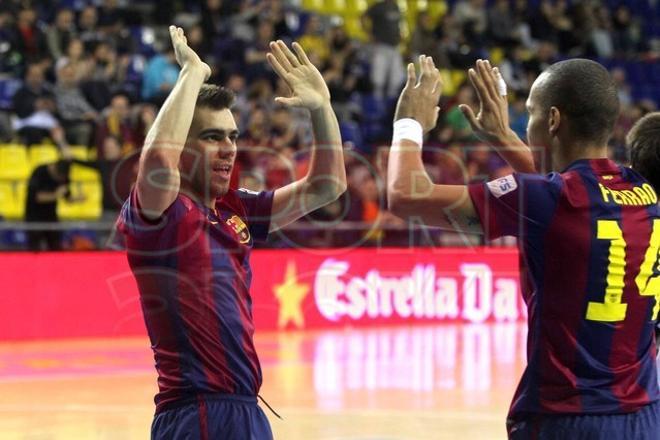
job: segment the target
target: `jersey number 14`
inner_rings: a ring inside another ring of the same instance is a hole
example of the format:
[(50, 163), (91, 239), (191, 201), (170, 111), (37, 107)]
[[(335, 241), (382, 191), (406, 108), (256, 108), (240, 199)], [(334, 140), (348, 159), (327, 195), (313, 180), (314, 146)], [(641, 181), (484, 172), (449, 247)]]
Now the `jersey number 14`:
[[(623, 233), (616, 220), (597, 220), (597, 238), (610, 241), (605, 294), (604, 302), (589, 302), (586, 315), (587, 320), (603, 322), (613, 322), (624, 321), (628, 304), (622, 303), (626, 265), (626, 243), (623, 237)], [(656, 320), (660, 306), (660, 277), (653, 273), (658, 262), (658, 253), (660, 245), (660, 220), (656, 219), (653, 223), (653, 229), (649, 246), (646, 251), (644, 259), (635, 280), (640, 296), (654, 296), (656, 301), (651, 318)]]

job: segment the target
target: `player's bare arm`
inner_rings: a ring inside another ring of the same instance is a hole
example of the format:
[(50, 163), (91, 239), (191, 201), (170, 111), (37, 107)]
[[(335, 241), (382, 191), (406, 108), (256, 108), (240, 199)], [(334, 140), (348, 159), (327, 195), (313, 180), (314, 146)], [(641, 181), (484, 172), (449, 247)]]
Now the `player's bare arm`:
[[(396, 215), (407, 220), (418, 219), (426, 225), (449, 228), (472, 233), (481, 233), (481, 226), (465, 185), (438, 185), (433, 183), (425, 170), (422, 160), (421, 150), (422, 146), (419, 142), (404, 137), (399, 140), (395, 137), (389, 154), (387, 178), (387, 195), (389, 209)], [(428, 132), (436, 125), (439, 109), (438, 104), (442, 87), (439, 72), (431, 58), (423, 55), (419, 57), (421, 74), (418, 82), (414, 65), (409, 63), (407, 70), (407, 82), (400, 96), (395, 114), (395, 122), (407, 119), (412, 119), (420, 124), (424, 133)]]
[(170, 25), (169, 30), (177, 61), (181, 68), (177, 82), (161, 108), (147, 135), (140, 159), (136, 188), (143, 215), (148, 218), (158, 218), (174, 201), (179, 193), (180, 179), (178, 166), (181, 154), (184, 148), (193, 117), (195, 105), (200, 88), (210, 75), (210, 69), (188, 45), (183, 29)]
[(477, 114), (466, 104), (460, 104), (460, 109), (469, 122), (475, 134), (484, 141), (490, 144), (507, 163), (517, 172), (536, 173), (533, 156), (529, 148), (510, 127), (509, 122), (508, 104), (505, 84), (497, 68), (493, 68), (488, 60), (478, 60), (473, 68), (469, 69), (468, 75), (479, 99), (479, 110)]
[(330, 102), (330, 93), (319, 71), (310, 61), (300, 45), (293, 42), (293, 53), (281, 40), (270, 44), (271, 52), (267, 55), (267, 59), (277, 74), (284, 80), (291, 90), (291, 97), (277, 97), (276, 101), (282, 105), (307, 108), (310, 112), (315, 142), (312, 148), (309, 169), (306, 176), (290, 184), (278, 189), (274, 193), (270, 231), (274, 231), (335, 200), (347, 189), (346, 177), (340, 132), (338, 123)]

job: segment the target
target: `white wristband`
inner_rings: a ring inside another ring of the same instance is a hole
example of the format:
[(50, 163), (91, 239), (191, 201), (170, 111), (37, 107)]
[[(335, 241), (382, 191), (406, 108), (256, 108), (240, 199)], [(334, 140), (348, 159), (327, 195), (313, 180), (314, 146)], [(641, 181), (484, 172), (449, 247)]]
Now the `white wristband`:
[(423, 128), (419, 122), (410, 118), (403, 118), (394, 122), (393, 129), (393, 135), (392, 144), (393, 146), (400, 145), (401, 140), (404, 139), (414, 142), (418, 145), (420, 149), (423, 147)]

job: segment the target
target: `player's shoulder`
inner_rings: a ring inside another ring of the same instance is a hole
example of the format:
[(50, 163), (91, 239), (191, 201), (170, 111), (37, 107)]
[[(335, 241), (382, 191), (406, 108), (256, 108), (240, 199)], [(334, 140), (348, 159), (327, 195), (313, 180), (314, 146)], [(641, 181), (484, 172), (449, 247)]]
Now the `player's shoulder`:
[(486, 183), (488, 189), (495, 197), (501, 197), (510, 193), (536, 191), (550, 191), (555, 192), (561, 189), (563, 182), (561, 174), (555, 172), (544, 175), (540, 174), (524, 173), (515, 172), (510, 174), (496, 178)]

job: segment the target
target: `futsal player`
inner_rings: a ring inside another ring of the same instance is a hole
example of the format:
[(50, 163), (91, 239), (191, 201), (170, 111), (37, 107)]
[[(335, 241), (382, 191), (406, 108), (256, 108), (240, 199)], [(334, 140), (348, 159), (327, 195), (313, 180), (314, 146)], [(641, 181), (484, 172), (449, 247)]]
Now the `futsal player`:
[(282, 105), (300, 106), (309, 109), (316, 143), (312, 150), (309, 172), (304, 178), (274, 191), (255, 192), (229, 189), (229, 183), (237, 152), (238, 129), (230, 110), (234, 96), (227, 89), (204, 84), (211, 70), (188, 45), (182, 29), (171, 26), (170, 34), (181, 72), (147, 136), (140, 160), (137, 182), (118, 219), (118, 229), (125, 235), (130, 267), (137, 280), (144, 317), (154, 353), (159, 389), (151, 434), (153, 439), (269, 439), (273, 436), (266, 416), (256, 403), (263, 376), (253, 341), (254, 326), (252, 314), (250, 252), (255, 241), (264, 240), (269, 233), (338, 198), (347, 188), (339, 128), (330, 104), (330, 94), (318, 70), (312, 65), (301, 47), (294, 42), (294, 53), (281, 41), (271, 43), (267, 61), (291, 89), (291, 96), (275, 98)]
[[(517, 236), (521, 258), (521, 289), (529, 311), (528, 364), (513, 399), (507, 422), (509, 439), (660, 439), (660, 409), (652, 329), (658, 312), (660, 221), (655, 190), (643, 177), (629, 168), (618, 166), (607, 158), (607, 146), (619, 109), (616, 89), (606, 70), (595, 62), (578, 59), (556, 63), (541, 74), (533, 84), (527, 103), (530, 118), (527, 131), (529, 144), (549, 150), (555, 171), (546, 176), (517, 173), (487, 183), (468, 185), (434, 185), (424, 171), (421, 155), (424, 133), (436, 124), (440, 86), (438, 72), (430, 58), (420, 57), (421, 75), (418, 82), (413, 65), (408, 67), (408, 80), (398, 102), (388, 168), (388, 201), (392, 210), (401, 217), (421, 219), (425, 224), (485, 234), (486, 240), (506, 235)], [(504, 146), (509, 140), (508, 124), (497, 110), (505, 98), (497, 89), (495, 71), (482, 61), (468, 73), (476, 87), (482, 108), (473, 120), (492, 128), (490, 141)]]

